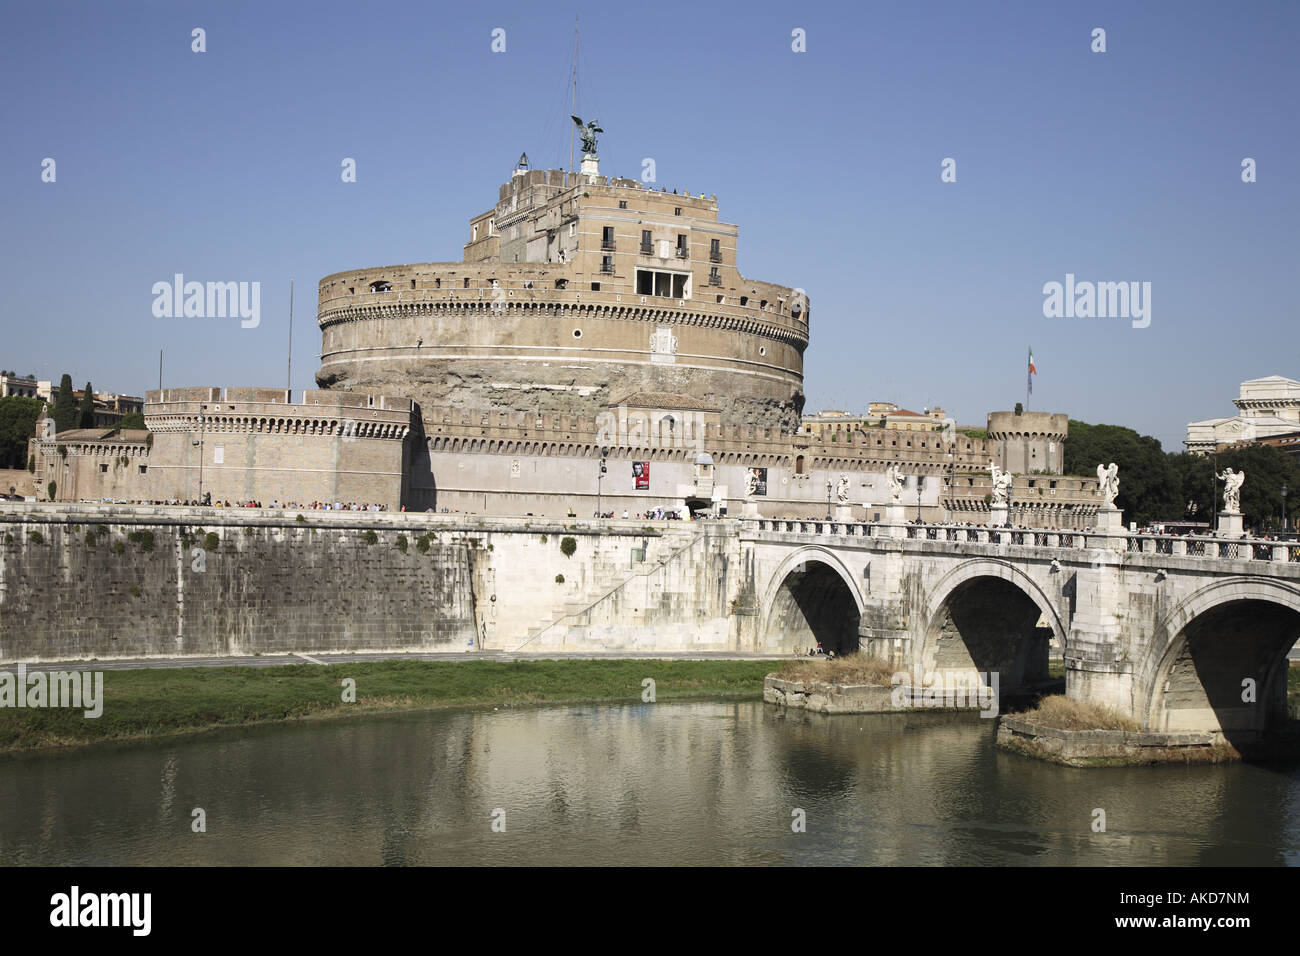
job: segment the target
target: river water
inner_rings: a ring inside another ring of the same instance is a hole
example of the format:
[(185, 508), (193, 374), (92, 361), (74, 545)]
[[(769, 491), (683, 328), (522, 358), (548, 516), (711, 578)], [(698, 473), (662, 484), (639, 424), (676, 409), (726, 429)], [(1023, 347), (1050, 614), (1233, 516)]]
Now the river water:
[[(780, 711), (760, 702), (696, 702), (417, 713), (224, 731), (186, 738), (0, 758), (0, 864), (270, 865), (573, 864), (1255, 865), (1300, 863), (1300, 768), (1240, 765), (1082, 770), (1060, 767), (1000, 752), (994, 746), (995, 721), (968, 715), (916, 714), (829, 717)], [(203, 809), (207, 832), (193, 833), (194, 809)], [(1094, 831), (1097, 809), (1105, 811), (1105, 832)], [(801, 809), (807, 830), (792, 831)]]

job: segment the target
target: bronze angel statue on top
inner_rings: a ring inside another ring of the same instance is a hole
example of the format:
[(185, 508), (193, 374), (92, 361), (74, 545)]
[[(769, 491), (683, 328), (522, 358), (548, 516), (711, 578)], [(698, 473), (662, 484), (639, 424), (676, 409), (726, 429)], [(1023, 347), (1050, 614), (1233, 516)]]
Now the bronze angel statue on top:
[(596, 134), (605, 132), (598, 125), (598, 121), (594, 119), (584, 125), (583, 121), (576, 115), (570, 116), (578, 128), (582, 143), (583, 154), (595, 154), (596, 148)]

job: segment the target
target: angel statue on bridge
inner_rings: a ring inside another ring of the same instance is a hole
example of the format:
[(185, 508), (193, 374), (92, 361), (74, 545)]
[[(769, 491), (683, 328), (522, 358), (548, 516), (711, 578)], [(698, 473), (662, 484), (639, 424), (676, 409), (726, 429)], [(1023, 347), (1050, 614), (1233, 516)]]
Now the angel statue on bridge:
[(841, 473), (837, 485), (837, 499), (841, 504), (849, 502), (850, 490), (850, 483), (847, 475)]
[(1118, 466), (1112, 462), (1108, 466), (1100, 464), (1096, 467), (1099, 485), (1099, 493), (1103, 498), (1103, 509), (1114, 509), (1114, 502), (1117, 496), (1119, 484), (1118, 477)]
[(886, 471), (886, 479), (888, 483), (892, 502), (900, 502), (903, 494), (903, 481), (897, 464), (891, 464)]
[(1223, 498), (1225, 514), (1240, 514), (1240, 491), (1245, 479), (1244, 471), (1235, 472), (1229, 467), (1225, 467), (1224, 471), (1217, 477), (1223, 478), (1224, 484)]
[(1013, 477), (1011, 473), (1002, 471), (994, 461), (990, 461), (990, 472), (992, 479), (993, 506), (1007, 506), (1010, 490), (1013, 483)]

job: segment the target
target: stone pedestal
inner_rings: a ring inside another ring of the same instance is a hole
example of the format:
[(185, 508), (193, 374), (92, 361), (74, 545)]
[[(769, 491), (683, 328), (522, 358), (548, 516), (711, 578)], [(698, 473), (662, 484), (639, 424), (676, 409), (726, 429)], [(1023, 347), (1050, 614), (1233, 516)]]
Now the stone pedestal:
[(744, 502), (742, 509), (742, 516), (748, 518), (755, 518), (759, 517), (759, 512), (758, 503), (755, 499), (747, 498)]
[(594, 182), (594, 179), (599, 176), (598, 165), (598, 157), (594, 154), (584, 154), (581, 165), (581, 175), (588, 178), (589, 183)]
[(853, 506), (847, 503), (835, 504), (833, 515), (835, 522), (851, 522), (854, 520), (853, 515)]
[(1107, 508), (1103, 507), (1098, 509), (1095, 527), (1097, 531), (1104, 533), (1125, 533), (1122, 510), (1113, 507)]
[(1001, 527), (1006, 525), (1008, 520), (1008, 506), (1005, 504), (995, 504), (991, 506), (988, 522), (988, 525), (992, 527)]
[(882, 523), (889, 527), (887, 536), (893, 538), (902, 538), (906, 536), (906, 527), (905, 506), (899, 502), (892, 502), (884, 506), (882, 510)]
[(1217, 535), (1221, 537), (1240, 538), (1245, 536), (1242, 521), (1242, 514), (1224, 512), (1219, 514)]

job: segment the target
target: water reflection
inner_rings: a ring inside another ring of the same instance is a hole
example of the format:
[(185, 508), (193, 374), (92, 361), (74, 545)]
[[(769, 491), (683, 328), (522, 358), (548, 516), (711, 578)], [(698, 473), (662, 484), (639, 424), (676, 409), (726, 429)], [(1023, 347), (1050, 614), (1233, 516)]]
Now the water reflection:
[[(7, 864), (226, 864), (245, 865), (604, 864), (1202, 865), (1300, 863), (1300, 769), (1243, 765), (1086, 770), (1057, 767), (995, 750), (995, 722), (968, 715), (918, 713), (861, 717), (783, 713), (757, 702), (712, 702), (419, 714), (230, 731), (188, 739), (0, 759), (0, 860)], [(206, 812), (207, 833), (191, 832), (191, 812), (200, 806)], [(806, 811), (807, 833), (791, 832), (791, 812)], [(1106, 832), (1092, 831), (1095, 809), (1105, 810)], [(504, 811), (505, 832), (492, 831), (495, 810)]]

